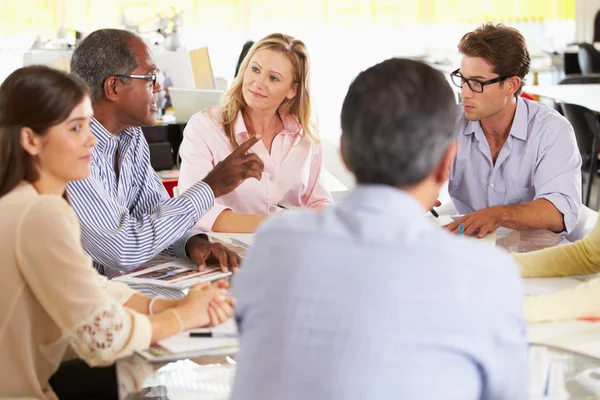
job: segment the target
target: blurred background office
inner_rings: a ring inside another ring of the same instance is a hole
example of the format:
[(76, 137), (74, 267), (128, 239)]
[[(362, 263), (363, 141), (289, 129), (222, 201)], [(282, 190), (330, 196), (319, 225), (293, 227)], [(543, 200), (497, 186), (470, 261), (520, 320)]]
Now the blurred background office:
[[(114, 27), (132, 30), (141, 35), (152, 48), (164, 83), (176, 88), (224, 91), (232, 81), (244, 43), (277, 31), (292, 35), (306, 42), (312, 58), (311, 75), (317, 125), (326, 149), (326, 167), (335, 177), (330, 186), (335, 191), (353, 184), (336, 157), (340, 133), (339, 116), (343, 99), (349, 84), (359, 71), (392, 56), (413, 57), (426, 60), (447, 73), (459, 67), (460, 58), (455, 47), (463, 34), (488, 21), (501, 22), (519, 29), (527, 40), (532, 58), (532, 71), (526, 80), (527, 84), (556, 84), (568, 73), (581, 73), (577, 61), (578, 42), (594, 43), (594, 37), (594, 16), (600, 8), (600, 0), (254, 0), (0, 0), (0, 82), (11, 72), (24, 64), (44, 63), (68, 70), (70, 50), (80, 38), (99, 28)], [(179, 123), (184, 114), (194, 111), (181, 109)], [(183, 64), (180, 57), (190, 60)]]

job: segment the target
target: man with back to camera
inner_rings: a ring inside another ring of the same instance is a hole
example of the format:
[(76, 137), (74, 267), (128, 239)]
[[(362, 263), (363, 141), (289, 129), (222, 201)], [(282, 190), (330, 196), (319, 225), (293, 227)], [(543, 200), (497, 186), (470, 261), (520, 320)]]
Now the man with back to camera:
[(527, 342), (523, 311), (523, 294), (517, 267), (506, 254), (470, 238), (456, 237), (434, 226), (424, 214), (435, 202), (441, 187), (447, 179), (456, 151), (454, 125), (457, 117), (454, 95), (441, 73), (418, 61), (392, 58), (362, 72), (350, 86), (343, 105), (341, 148), (344, 161), (358, 183), (342, 202), (319, 213), (308, 211), (291, 211), (274, 216), (260, 228), (242, 269), (232, 282), (241, 341), (231, 400), (330, 400), (399, 399), (444, 400), (524, 400), (528, 398)]
[(516, 229), (543, 228), (558, 232), (570, 232), (577, 223), (581, 207), (581, 159), (573, 129), (569, 122), (553, 109), (520, 97), (524, 78), (529, 71), (530, 59), (525, 40), (516, 29), (489, 23), (463, 36), (458, 46), (463, 55), (460, 68), (451, 74), (453, 83), (461, 89), (462, 109), (457, 126), (458, 153), (452, 169), (449, 184), (449, 193), (458, 213), (465, 215), (447, 226), (450, 231), (458, 231), (460, 224), (464, 224), (464, 234), (482, 237), (501, 226)]
[(87, 253), (93, 258), (95, 267), (102, 273), (109, 276), (133, 269), (159, 254), (189, 258), (202, 268), (209, 262), (220, 262), (222, 269), (237, 268), (239, 257), (221, 245), (210, 243), (200, 231), (191, 229), (214, 204), (214, 199), (231, 191), (247, 178), (261, 179), (263, 164), (259, 157), (248, 151), (261, 137), (251, 138), (218, 165), (201, 181), (192, 186), (177, 198), (170, 199), (160, 180), (151, 167), (148, 146), (140, 127), (155, 124), (157, 111), (156, 100), (161, 87), (156, 81), (157, 69), (149, 49), (140, 37), (130, 32), (116, 29), (101, 29), (90, 34), (75, 49), (71, 62), (71, 71), (82, 78), (90, 86), (94, 112), (91, 128), (98, 141), (94, 151), (90, 178), (68, 184), (68, 194), (82, 226), (82, 243)]

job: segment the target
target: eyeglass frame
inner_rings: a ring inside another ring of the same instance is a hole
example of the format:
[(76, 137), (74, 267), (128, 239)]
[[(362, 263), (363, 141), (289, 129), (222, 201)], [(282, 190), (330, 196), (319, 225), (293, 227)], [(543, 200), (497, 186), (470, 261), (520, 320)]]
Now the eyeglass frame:
[[(509, 76), (501, 76), (484, 81), (483, 82), (475, 79), (466, 78), (460, 74), (459, 75), (460, 67), (454, 71), (450, 73), (451, 80), (454, 85), (462, 89), (462, 88), (466, 82), (470, 90), (475, 93), (483, 93), (485, 85), (488, 85), (499, 82), (502, 82), (511, 77)], [(477, 91), (473, 90), (469, 81), (473, 81), (479, 83), (481, 86), (481, 91)], [(453, 77), (461, 78), (461, 85), (457, 85), (454, 81)]]
[(157, 79), (158, 75), (155, 73), (156, 74), (147, 75), (125, 74), (119, 74), (111, 75), (120, 78), (121, 78), (143, 79), (151, 82), (151, 86), (149, 86), (149, 88), (153, 88), (155, 87), (157, 83)]

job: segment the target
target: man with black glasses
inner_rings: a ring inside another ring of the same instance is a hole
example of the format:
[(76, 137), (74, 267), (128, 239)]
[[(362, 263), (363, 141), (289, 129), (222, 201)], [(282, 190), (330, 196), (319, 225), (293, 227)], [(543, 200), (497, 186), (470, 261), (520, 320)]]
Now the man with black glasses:
[(453, 84), (461, 88), (462, 110), (457, 126), (458, 150), (449, 181), (449, 192), (458, 214), (466, 214), (446, 227), (456, 232), (463, 223), (464, 234), (482, 237), (501, 226), (514, 229), (545, 228), (557, 232), (570, 232), (576, 225), (581, 207), (581, 160), (573, 129), (568, 121), (555, 111), (538, 103), (520, 97), (524, 79), (529, 70), (530, 59), (523, 36), (516, 29), (489, 23), (463, 36), (458, 47), (463, 56), (460, 68), (451, 74)]
[(213, 169), (203, 180), (193, 185), (177, 198), (171, 199), (150, 164), (149, 147), (139, 126), (154, 125), (157, 112), (156, 99), (161, 87), (156, 81), (156, 67), (149, 49), (140, 37), (128, 31), (113, 29), (102, 29), (92, 33), (77, 46), (71, 61), (71, 71), (85, 80), (90, 89), (94, 115), (90, 126), (99, 143), (93, 150), (91, 173), (86, 180), (69, 183), (68, 195), (81, 223), (83, 248), (93, 258), (95, 267), (103, 274), (110, 276), (136, 268), (158, 254), (190, 258), (201, 268), (208, 262), (219, 262), (223, 269), (238, 267), (239, 258), (219, 244), (212, 244), (199, 231), (192, 229), (199, 219), (213, 206), (215, 198), (230, 192), (247, 178), (261, 179), (263, 164), (259, 157), (248, 151), (261, 137), (251, 138)]

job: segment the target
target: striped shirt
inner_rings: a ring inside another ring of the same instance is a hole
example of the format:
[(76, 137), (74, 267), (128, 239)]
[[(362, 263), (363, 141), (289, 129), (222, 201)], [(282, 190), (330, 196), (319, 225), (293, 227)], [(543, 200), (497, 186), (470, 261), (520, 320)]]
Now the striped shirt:
[[(171, 199), (151, 166), (149, 148), (141, 129), (137, 127), (127, 128), (118, 135), (111, 134), (96, 119), (92, 119), (91, 128), (99, 143), (94, 149), (90, 175), (86, 180), (70, 182), (67, 190), (69, 198), (81, 223), (83, 248), (94, 259), (94, 266), (104, 275), (113, 276), (125, 271), (129, 271), (147, 262), (158, 254), (185, 258), (185, 243), (189, 238), (203, 232), (191, 229), (214, 204), (214, 195), (210, 187), (203, 182), (198, 182), (176, 198)], [(114, 169), (115, 154), (118, 158), (119, 174)]]

